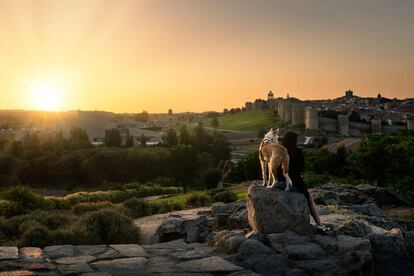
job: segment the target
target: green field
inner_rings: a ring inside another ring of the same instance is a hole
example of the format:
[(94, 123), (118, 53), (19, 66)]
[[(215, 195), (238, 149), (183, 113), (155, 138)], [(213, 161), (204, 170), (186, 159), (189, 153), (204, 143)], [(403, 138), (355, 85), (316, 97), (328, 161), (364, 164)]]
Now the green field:
[[(281, 120), (277, 116), (275, 112), (270, 110), (260, 110), (256, 111), (248, 111), (240, 112), (233, 114), (229, 114), (218, 118), (219, 122), (219, 129), (223, 129), (227, 130), (245, 132), (256, 132), (260, 129), (276, 128), (281, 126), (282, 124)], [(211, 119), (207, 119), (203, 121), (204, 127), (211, 127)]]

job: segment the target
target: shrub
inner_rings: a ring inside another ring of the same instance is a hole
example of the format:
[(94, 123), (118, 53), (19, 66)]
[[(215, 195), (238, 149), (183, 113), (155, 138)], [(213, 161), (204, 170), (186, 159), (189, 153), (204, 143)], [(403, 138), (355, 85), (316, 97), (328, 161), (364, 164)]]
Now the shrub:
[(26, 228), (26, 229), (21, 236), (18, 244), (20, 247), (29, 246), (43, 247), (51, 244), (50, 235), (50, 233), (47, 227), (42, 225), (36, 224), (32, 225), (34, 226), (30, 226)]
[(52, 210), (54, 211), (38, 211), (34, 214), (30, 214), (33, 218), (42, 224), (48, 227), (49, 230), (53, 230), (64, 227), (71, 224), (74, 220), (74, 219), (70, 214), (68, 211), (58, 211)]
[(74, 244), (79, 244), (83, 243), (79, 239), (78, 237), (81, 236), (81, 235), (72, 229), (59, 229), (51, 231), (50, 232), (50, 239), (52, 242), (51, 244), (55, 245)]
[(133, 223), (132, 219), (124, 214), (114, 210), (108, 209), (103, 209), (86, 214), (81, 218), (79, 227), (84, 236), (84, 240), (89, 244), (100, 244), (123, 243), (137, 243), (139, 238), (139, 232), (137, 227)]
[(87, 202), (79, 203), (72, 207), (72, 212), (77, 215), (81, 215), (85, 213), (99, 210), (105, 208), (113, 207), (113, 205), (111, 202), (107, 201), (104, 201), (100, 202)]
[(211, 197), (212, 197), (218, 193), (221, 192), (228, 190), (224, 188), (215, 188), (217, 189), (212, 189), (208, 191), (207, 190), (207, 194)]
[(208, 206), (209, 205), (211, 200), (209, 196), (204, 194), (194, 194), (187, 198), (185, 205), (190, 208), (195, 208), (199, 207)]
[(183, 210), (184, 208), (183, 204), (179, 202), (167, 201), (163, 201), (165, 202), (151, 203), (152, 211), (153, 214), (162, 213), (167, 213), (167, 212)]
[(0, 199), (11, 201), (15, 203), (19, 214), (27, 213), (36, 209), (43, 208), (45, 207), (45, 203), (42, 198), (30, 191), (27, 187), (17, 186), (2, 191), (0, 194)]
[(212, 189), (217, 187), (218, 184), (221, 179), (222, 175), (220, 170), (213, 168), (212, 168), (203, 172), (201, 176), (201, 181), (204, 187), (208, 189)]
[(215, 202), (221, 202), (228, 203), (237, 201), (237, 195), (233, 192), (229, 190), (225, 191), (219, 192), (212, 197), (214, 203)]
[(0, 199), (0, 216), (3, 216), (8, 218), (19, 214), (20, 213), (20, 209), (18, 205), (14, 202), (9, 200), (4, 200)]
[(151, 215), (152, 214), (152, 210), (151, 205), (147, 202), (141, 199), (135, 197), (127, 200), (123, 202), (123, 206), (126, 208), (129, 215), (135, 218)]

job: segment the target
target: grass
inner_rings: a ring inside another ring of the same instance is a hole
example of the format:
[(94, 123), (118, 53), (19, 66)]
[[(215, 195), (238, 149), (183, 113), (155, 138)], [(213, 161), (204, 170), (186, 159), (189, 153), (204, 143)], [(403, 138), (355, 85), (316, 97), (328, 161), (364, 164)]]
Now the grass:
[[(184, 206), (185, 202), (189, 198), (193, 195), (205, 195), (207, 194), (207, 190), (203, 191), (194, 191), (176, 195), (166, 197), (157, 199), (150, 201), (151, 203), (160, 204), (178, 204)], [(247, 196), (247, 190), (248, 186), (244, 184), (240, 184), (236, 185), (229, 186), (229, 190), (233, 191), (237, 196), (238, 200), (245, 199)]]
[[(271, 127), (276, 128), (282, 125), (282, 121), (278, 118), (274, 111), (268, 110), (259, 110), (255, 111), (247, 111), (230, 114), (220, 117), (218, 117), (219, 125), (218, 129), (223, 129), (227, 130), (245, 132), (256, 132), (261, 129), (267, 129)], [(212, 119), (211, 118), (203, 120), (204, 127), (211, 127), (211, 123)]]

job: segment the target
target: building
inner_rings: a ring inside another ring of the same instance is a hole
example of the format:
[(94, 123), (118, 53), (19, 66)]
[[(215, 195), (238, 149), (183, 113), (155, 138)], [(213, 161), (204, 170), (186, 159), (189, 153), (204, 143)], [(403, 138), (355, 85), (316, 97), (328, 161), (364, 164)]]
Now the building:
[(353, 91), (351, 90), (347, 90), (345, 93), (345, 97), (349, 98), (353, 97)]

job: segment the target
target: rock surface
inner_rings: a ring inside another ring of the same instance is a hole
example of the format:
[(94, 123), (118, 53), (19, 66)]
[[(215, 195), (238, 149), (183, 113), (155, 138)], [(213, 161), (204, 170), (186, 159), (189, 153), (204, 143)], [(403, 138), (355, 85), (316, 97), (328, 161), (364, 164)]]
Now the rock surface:
[(276, 189), (269, 189), (262, 186), (257, 186), (253, 185), (249, 187), (247, 204), (248, 222), (253, 231), (258, 231), (266, 234), (277, 233), (281, 233), (288, 230), (294, 231), (300, 233), (308, 233), (310, 230), (308, 205), (304, 196), (300, 193), (288, 192)]
[[(19, 249), (15, 247), (0, 247), (0, 275), (85, 275), (94, 276), (123, 275), (216, 276), (229, 275), (237, 276), (278, 275), (297, 276), (318, 275), (411, 275), (414, 270), (414, 232), (389, 218), (382, 208), (388, 202), (404, 204), (404, 198), (392, 191), (367, 185), (334, 185), (328, 184), (311, 191), (317, 200), (322, 222), (330, 225), (333, 231), (320, 233), (310, 224), (306, 200), (299, 194), (253, 186), (249, 190), (248, 202), (241, 201), (233, 203), (214, 203), (211, 208), (200, 208), (147, 217), (137, 220), (144, 242), (140, 244), (108, 245), (68, 245), (50, 246), (43, 248), (28, 247)], [(247, 230), (248, 214), (254, 228)]]

